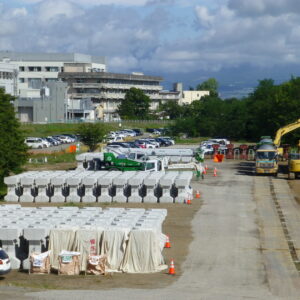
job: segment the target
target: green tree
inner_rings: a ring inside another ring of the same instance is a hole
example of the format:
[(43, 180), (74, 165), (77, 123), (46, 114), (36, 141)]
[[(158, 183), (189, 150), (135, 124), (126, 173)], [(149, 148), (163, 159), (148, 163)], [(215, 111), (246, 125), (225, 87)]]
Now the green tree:
[(167, 101), (167, 102), (160, 105), (158, 109), (158, 111), (162, 116), (167, 117), (172, 120), (177, 118), (181, 117), (181, 116), (183, 112), (183, 107), (179, 105), (177, 101)]
[(126, 92), (125, 98), (118, 107), (118, 113), (121, 117), (123, 119), (127, 119), (131, 120), (136, 119), (140, 120), (149, 119), (150, 108), (150, 104), (151, 100), (148, 96), (144, 94), (142, 90), (135, 88), (130, 88), (130, 90)]
[(101, 143), (105, 134), (105, 129), (103, 125), (99, 123), (94, 123), (96, 124), (90, 123), (84, 123), (78, 126), (78, 134), (80, 135), (82, 143), (89, 147), (89, 151), (93, 152), (94, 151), (95, 151), (99, 143)]
[(210, 95), (218, 95), (218, 89), (219, 85), (216, 79), (214, 78), (210, 78), (200, 84), (197, 85), (196, 90), (206, 90), (210, 91)]
[(22, 131), (20, 127), (20, 123), (16, 117), (13, 104), (14, 99), (15, 98), (8, 94), (5, 94), (4, 89), (0, 89), (0, 187), (3, 186), (3, 181), (5, 176), (8, 176), (11, 172), (16, 173), (20, 172), (22, 166), (26, 163), (27, 157), (27, 147), (24, 141), (24, 136)]

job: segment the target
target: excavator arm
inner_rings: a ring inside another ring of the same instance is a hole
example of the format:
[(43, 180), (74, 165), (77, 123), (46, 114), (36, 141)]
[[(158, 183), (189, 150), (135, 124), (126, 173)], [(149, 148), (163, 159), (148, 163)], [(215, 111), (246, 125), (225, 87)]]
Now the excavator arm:
[(274, 145), (277, 147), (281, 146), (280, 145), (282, 136), (298, 128), (300, 128), (300, 120), (299, 118), (296, 122), (289, 124), (277, 130), (276, 135), (274, 141)]

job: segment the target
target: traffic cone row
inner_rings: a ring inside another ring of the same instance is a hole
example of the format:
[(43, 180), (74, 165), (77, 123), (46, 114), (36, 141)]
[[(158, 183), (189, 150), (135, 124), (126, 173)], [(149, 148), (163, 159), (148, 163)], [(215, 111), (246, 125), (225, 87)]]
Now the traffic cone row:
[(169, 270), (168, 274), (173, 275), (175, 275), (175, 271), (174, 260), (172, 259), (171, 258)]

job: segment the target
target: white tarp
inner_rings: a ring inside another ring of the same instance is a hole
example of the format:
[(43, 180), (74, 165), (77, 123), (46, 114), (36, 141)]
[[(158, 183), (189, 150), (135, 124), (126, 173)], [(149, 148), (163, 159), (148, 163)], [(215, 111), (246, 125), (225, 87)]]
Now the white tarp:
[(101, 249), (101, 255), (107, 255), (107, 272), (113, 272), (120, 271), (120, 266), (124, 256), (129, 233), (129, 229), (118, 228), (114, 229), (109, 229), (104, 231), (103, 236), (103, 241)]
[(161, 251), (160, 240), (160, 236), (157, 232), (150, 230), (132, 230), (130, 233), (125, 255), (120, 269), (124, 272), (131, 273), (145, 273), (158, 272), (167, 268), (168, 267), (164, 264), (164, 260)]
[(87, 261), (89, 257), (90, 256), (94, 256), (99, 255), (101, 251), (100, 246), (101, 239), (104, 229), (97, 227), (97, 229), (96, 230), (94, 226), (94, 229), (81, 229), (76, 231), (74, 247), (75, 251), (79, 251), (81, 255), (80, 260), (80, 268), (81, 272), (86, 270)]
[(54, 229), (50, 230), (49, 239), (49, 245), (48, 249), (51, 250), (50, 257), (50, 263), (53, 269), (58, 269), (59, 266), (58, 261), (58, 257), (62, 250), (72, 251), (74, 248), (75, 237), (75, 233), (77, 228), (71, 229), (67, 229), (57, 228), (59, 229)]

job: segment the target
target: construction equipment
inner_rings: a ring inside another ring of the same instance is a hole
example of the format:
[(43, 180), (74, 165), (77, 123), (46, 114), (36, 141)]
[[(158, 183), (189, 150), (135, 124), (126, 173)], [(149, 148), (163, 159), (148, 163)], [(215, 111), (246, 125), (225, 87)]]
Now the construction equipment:
[(280, 147), (281, 141), (282, 136), (296, 129), (300, 128), (300, 119), (299, 119), (293, 123), (287, 125), (277, 130), (276, 135), (274, 140), (274, 144), (278, 149), (277, 148), (278, 153), (282, 158), (283, 154), (283, 149), (284, 148)]
[(99, 160), (100, 170), (123, 171), (162, 171), (164, 167), (161, 160), (154, 160), (138, 161), (129, 159), (124, 155), (120, 155), (116, 157), (113, 153), (107, 152), (108, 153), (103, 153), (103, 160)]
[(300, 153), (291, 153), (289, 154), (288, 163), (288, 178), (291, 179), (300, 179)]
[(256, 159), (255, 168), (256, 174), (268, 174), (272, 175), (277, 176), (278, 170), (278, 154), (277, 149), (273, 145), (267, 144), (262, 144), (256, 151)]

